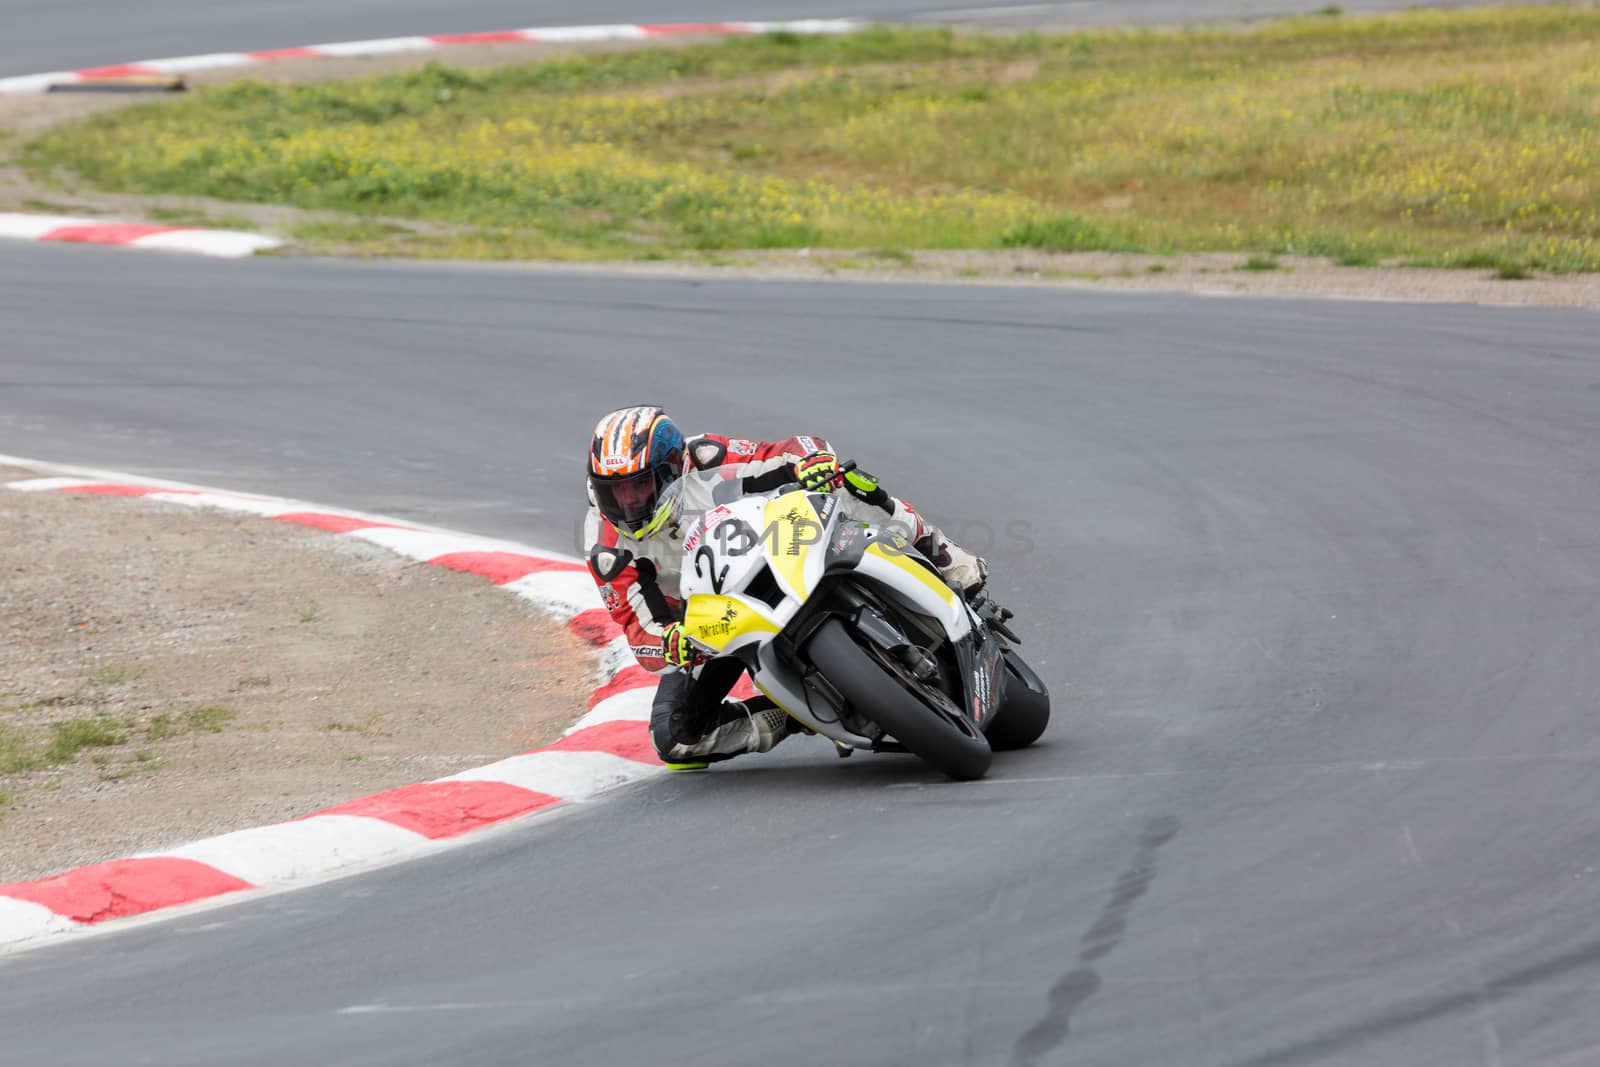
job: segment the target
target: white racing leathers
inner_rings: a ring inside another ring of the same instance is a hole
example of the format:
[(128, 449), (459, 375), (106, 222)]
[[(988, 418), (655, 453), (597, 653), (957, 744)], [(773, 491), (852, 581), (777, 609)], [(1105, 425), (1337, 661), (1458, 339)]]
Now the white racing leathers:
[[(652, 717), (652, 735), (661, 758), (669, 762), (721, 760), (746, 751), (765, 751), (784, 737), (785, 722), (723, 699), (739, 677), (736, 663), (730, 671), (722, 665), (700, 678), (664, 664), (661, 637), (665, 625), (681, 619), (679, 592), (684, 538), (703, 514), (717, 505), (719, 494), (767, 491), (791, 480), (793, 464), (813, 452), (832, 450), (823, 438), (801, 435), (777, 442), (760, 442), (702, 434), (687, 440), (685, 476), (675, 488), (682, 496), (678, 521), (642, 540), (626, 536), (590, 506), (584, 536), (591, 546), (588, 565), (609, 614), (626, 635), (635, 656), (645, 669), (662, 676)], [(893, 527), (924, 550), (947, 578), (970, 590), (983, 583), (982, 562), (943, 536), (904, 501), (879, 493), (869, 500), (838, 489), (843, 517)]]

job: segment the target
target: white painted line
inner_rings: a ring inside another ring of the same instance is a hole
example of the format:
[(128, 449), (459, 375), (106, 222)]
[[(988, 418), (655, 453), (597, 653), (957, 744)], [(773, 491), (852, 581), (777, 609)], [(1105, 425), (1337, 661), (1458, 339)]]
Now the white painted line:
[(640, 687), (607, 698), (599, 703), (564, 732), (564, 736), (600, 724), (616, 721), (649, 722), (655, 692), (654, 688)]
[(842, 18), (844, 19), (811, 19), (780, 21), (736, 22), (727, 24), (755, 33), (786, 32), (808, 34), (839, 34), (851, 32), (863, 28), (864, 23), (856, 19)]
[(421, 36), (414, 36), (362, 41), (332, 43), (310, 46), (310, 50), (322, 55), (338, 57), (353, 57), (432, 50), (438, 47), (431, 39)]
[(419, 530), (379, 527), (352, 531), (349, 536), (379, 545), (406, 557), (423, 561), (451, 553), (493, 551), (501, 548), (494, 541), (469, 535), (437, 533)]
[(620, 785), (661, 773), (665, 768), (632, 760), (606, 752), (541, 751), (511, 758), (445, 778), (439, 781), (490, 781), (501, 782), (570, 801), (581, 801)]
[(530, 601), (543, 612), (560, 617), (569, 617), (578, 613), (603, 606), (595, 582), (587, 571), (562, 571), (531, 574), (501, 587)]
[(429, 838), (379, 819), (350, 815), (321, 815), (295, 821), (232, 832), (153, 855), (183, 858), (204, 863), (255, 886), (267, 886), (314, 875), (427, 846)]
[(147, 67), (162, 73), (174, 74), (202, 70), (228, 68), (249, 65), (256, 61), (245, 53), (231, 52), (178, 57), (141, 61), (136, 66)]
[(154, 492), (146, 495), (144, 499), (193, 507), (205, 507), (269, 517), (285, 512), (284, 501), (280, 499), (253, 498), (248, 496), (209, 492), (194, 493), (174, 492)]
[[(344, 508), (335, 508), (308, 502), (259, 494), (225, 491), (203, 485), (75, 465), (49, 463), (26, 457), (0, 453), (0, 464), (55, 473), (49, 478), (24, 480), (24, 484), (52, 481), (60, 485), (87, 484), (119, 484), (148, 486), (241, 498), (276, 501), (286, 511), (310, 511), (351, 517), (378, 523), (398, 524), (415, 530), (456, 537), (476, 537), (461, 532), (385, 515)], [(572, 557), (487, 538), (480, 538), (485, 544), (540, 557), (580, 563), (584, 562)]]
[(6, 213), (0, 213), (0, 237), (36, 240), (54, 230), (65, 227), (96, 224), (99, 220), (76, 217)]
[(0, 945), (78, 928), (80, 924), (57, 914), (41, 905), (8, 897), (0, 897)]
[(38, 74), (0, 78), (0, 94), (9, 93), (22, 93), (45, 92), (54, 84), (76, 84), (80, 79), (76, 73), (59, 71)]
[(180, 229), (142, 237), (129, 242), (130, 247), (196, 253), (226, 258), (240, 258), (282, 246), (283, 242), (267, 235), (239, 231), (192, 229)]
[[(56, 230), (68, 227), (80, 227), (88, 230), (82, 243), (103, 244), (203, 254), (231, 258), (237, 258), (282, 245), (282, 241), (266, 235), (236, 231), (180, 228), (131, 237), (123, 227), (145, 225), (98, 218), (6, 213), (0, 215), (0, 237), (40, 241)], [(105, 228), (97, 237), (95, 227)]]
[(600, 41), (618, 39), (642, 39), (649, 36), (642, 27), (635, 25), (602, 25), (594, 26), (528, 28), (521, 31), (529, 40), (541, 42), (569, 42)]
[(103, 484), (96, 480), (74, 477), (48, 477), (50, 478), (30, 479), (7, 483), (5, 487), (14, 490), (27, 492), (55, 490), (93, 484)]

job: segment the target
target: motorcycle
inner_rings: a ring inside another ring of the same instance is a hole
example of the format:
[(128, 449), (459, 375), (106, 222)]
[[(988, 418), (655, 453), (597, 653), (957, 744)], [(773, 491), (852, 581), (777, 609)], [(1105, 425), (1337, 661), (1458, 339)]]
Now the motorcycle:
[(1043, 733), (1050, 717), (1048, 688), (1014, 649), (1021, 642), (1007, 624), (1010, 614), (981, 593), (970, 603), (903, 534), (885, 525), (845, 520), (836, 494), (809, 492), (792, 483), (767, 493), (724, 499), (704, 514), (685, 537), (681, 589), (686, 635), (705, 656), (739, 659), (760, 691), (808, 731), (831, 739), (842, 757), (861, 751), (912, 753), (956, 780), (978, 779), (989, 771), (993, 751), (1026, 747)]

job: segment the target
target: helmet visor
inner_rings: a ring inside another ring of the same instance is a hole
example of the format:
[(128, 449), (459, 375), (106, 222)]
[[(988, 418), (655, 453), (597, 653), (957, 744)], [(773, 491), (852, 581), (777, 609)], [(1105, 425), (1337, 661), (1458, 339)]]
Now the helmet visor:
[(651, 469), (626, 476), (606, 478), (591, 476), (589, 480), (598, 508), (603, 516), (625, 534), (636, 536), (652, 524), (665, 497), (666, 483), (676, 481), (676, 472), (659, 465)]

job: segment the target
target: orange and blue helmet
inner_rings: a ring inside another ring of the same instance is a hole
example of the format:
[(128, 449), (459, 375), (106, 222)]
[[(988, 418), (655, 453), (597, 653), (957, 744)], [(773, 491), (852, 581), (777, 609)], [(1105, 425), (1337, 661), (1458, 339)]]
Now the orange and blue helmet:
[(587, 477), (595, 501), (602, 515), (623, 533), (637, 539), (661, 529), (674, 519), (679, 504), (685, 445), (684, 435), (660, 407), (647, 405), (622, 408), (603, 417), (596, 426), (592, 437)]

